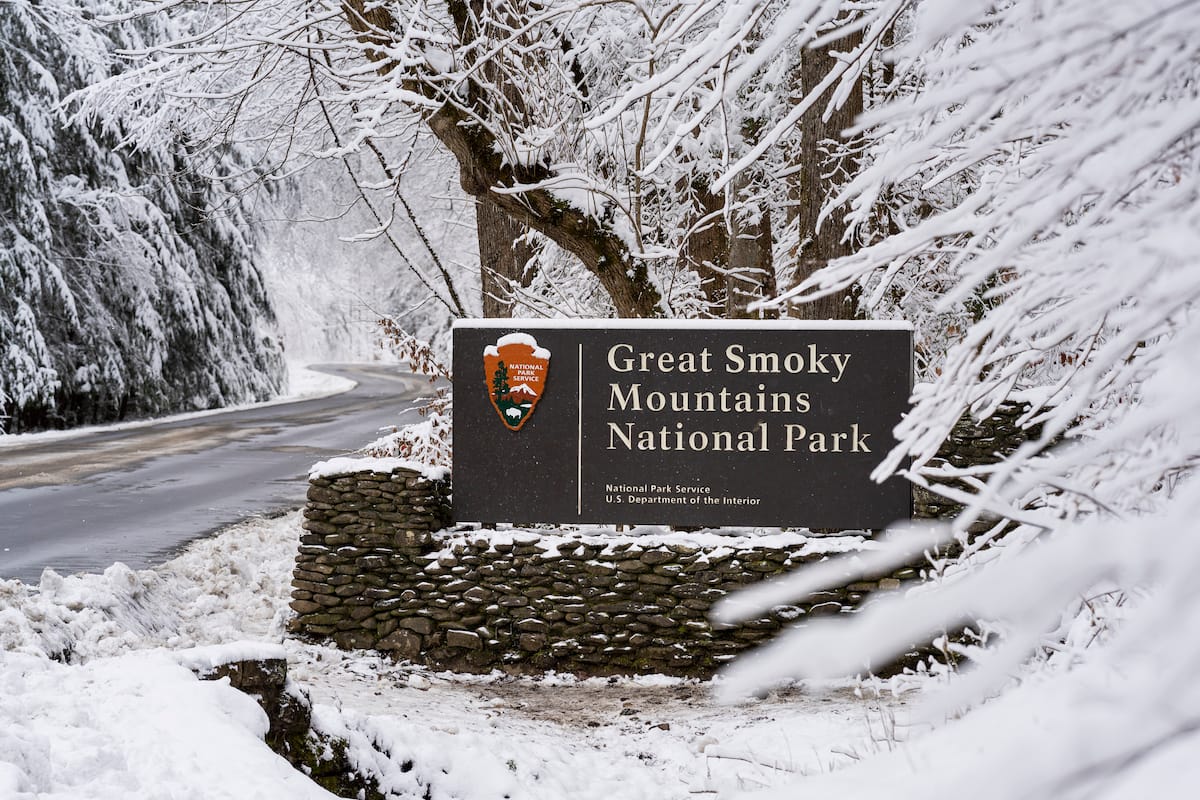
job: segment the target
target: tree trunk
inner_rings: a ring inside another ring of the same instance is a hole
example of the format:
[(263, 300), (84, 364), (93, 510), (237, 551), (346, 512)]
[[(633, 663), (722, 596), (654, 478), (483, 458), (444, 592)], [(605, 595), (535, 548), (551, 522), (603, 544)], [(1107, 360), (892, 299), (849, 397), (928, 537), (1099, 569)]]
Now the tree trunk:
[(701, 290), (707, 303), (709, 316), (721, 316), (725, 313), (727, 289), (727, 271), (729, 260), (729, 237), (723, 213), (724, 205), (724, 196), (712, 193), (706, 181), (697, 181), (694, 185), (696, 228), (690, 232), (685, 242), (681, 256), (681, 267), (695, 271), (699, 277)]
[(526, 229), (503, 211), (488, 197), (480, 197), (476, 205), (476, 225), (480, 259), (483, 315), (487, 318), (512, 317), (511, 287), (515, 284), (524, 287), (529, 286), (535, 274), (529, 263), (535, 254), (524, 237)]
[[(516, 194), (498, 193), (492, 189), (538, 185), (557, 176), (553, 169), (544, 164), (515, 165), (503, 161), (494, 133), (476, 119), (489, 120), (492, 114), (475, 79), (469, 82), (469, 110), (442, 96), (440, 87), (414, 77), (401, 82), (404, 88), (443, 104), (425, 118), (430, 130), (458, 161), (461, 188), (476, 199), (489, 201), (518, 224), (542, 233), (568, 252), (573, 253), (600, 282), (620, 317), (652, 317), (660, 315), (660, 296), (643, 263), (632, 258), (623, 240), (593, 215), (572, 206), (544, 189), (529, 189)], [(404, 28), (392, 17), (390, 8), (360, 0), (342, 0), (346, 18), (367, 48), (366, 53), (381, 74), (389, 74), (396, 66), (383, 51), (370, 48), (382, 43), (381, 30), (400, 36)], [(448, 0), (449, 17), (460, 40), (465, 44), (478, 39), (474, 13), (465, 0)], [(469, 74), (474, 62), (469, 60), (464, 66)]]
[[(842, 132), (851, 126), (864, 108), (860, 85), (840, 108), (836, 109), (827, 121), (822, 119), (825, 103), (818, 102), (801, 118), (801, 147), (796, 157), (800, 169), (792, 189), (793, 203), (789, 209), (797, 224), (799, 234), (793, 285), (799, 284), (831, 261), (850, 254), (853, 249), (851, 243), (842, 240), (845, 229), (836, 213), (825, 220), (818, 231), (817, 222), (821, 210), (828, 198), (833, 179), (824, 175), (853, 175), (857, 170), (857, 160), (851, 156), (829, 159), (824, 152), (823, 142), (827, 145), (846, 142)], [(802, 319), (852, 319), (857, 317), (857, 292), (851, 288), (815, 300), (798, 302), (789, 308), (789, 316)], [(855, 47), (862, 41), (860, 32), (816, 50), (801, 50), (799, 76), (803, 93), (818, 84), (838, 63), (826, 51), (831, 48), (846, 51)]]
[[(770, 208), (763, 208), (757, 220), (748, 223), (739, 212), (732, 215), (732, 233), (729, 249), (729, 270), (726, 286), (726, 318), (733, 319), (758, 318), (764, 317), (775, 318), (779, 314), (775, 311), (751, 313), (748, 309), (749, 304), (755, 301), (775, 296), (777, 292), (772, 249), (772, 229)], [(735, 184), (738, 189), (746, 188), (750, 181), (740, 175)]]
[(430, 129), (457, 159), (460, 169), (460, 183), (466, 192), (477, 197), (490, 197), (498, 207), (519, 222), (545, 235), (561, 247), (579, 258), (587, 269), (597, 277), (621, 317), (658, 317), (660, 296), (644, 264), (633, 260), (625, 243), (594, 216), (571, 206), (542, 188), (524, 191), (518, 195), (491, 192), (492, 187), (508, 187), (518, 183), (527, 185), (538, 183), (553, 177), (554, 173), (543, 165), (515, 166), (503, 164), (490, 131), (475, 123), (460, 109), (446, 103), (427, 118)]

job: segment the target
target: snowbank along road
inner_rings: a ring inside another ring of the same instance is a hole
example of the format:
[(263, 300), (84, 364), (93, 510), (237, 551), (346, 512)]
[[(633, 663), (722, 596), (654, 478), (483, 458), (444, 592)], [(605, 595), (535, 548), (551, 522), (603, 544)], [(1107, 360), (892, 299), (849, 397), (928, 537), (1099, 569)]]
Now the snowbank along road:
[(358, 381), (356, 388), (333, 396), (116, 430), (82, 432), (64, 437), (8, 443), (0, 451), (0, 577), (36, 581), (46, 566), (61, 572), (101, 569), (118, 560), (138, 569), (161, 561), (183, 544), (243, 518), (293, 508), (303, 502), (309, 464), (345, 453), (374, 438), (382, 428), (412, 421), (411, 401), (430, 392), (428, 381), (394, 366), (338, 365), (319, 369)]

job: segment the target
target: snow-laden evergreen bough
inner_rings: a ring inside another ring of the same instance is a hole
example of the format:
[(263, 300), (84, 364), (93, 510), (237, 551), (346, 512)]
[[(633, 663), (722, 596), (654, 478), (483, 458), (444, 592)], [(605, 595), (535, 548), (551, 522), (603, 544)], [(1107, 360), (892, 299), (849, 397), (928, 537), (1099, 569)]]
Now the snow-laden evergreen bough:
[[(890, 101), (866, 113), (861, 129), (871, 143), (866, 166), (829, 208), (830, 215), (848, 212), (861, 230), (876, 231), (880, 208), (889, 208), (895, 228), (801, 286), (798, 293), (819, 293), (857, 280), (879, 314), (895, 313), (916, 297), (941, 297), (926, 315), (966, 302), (975, 314), (930, 381), (917, 387), (914, 408), (898, 429), (902, 442), (877, 471), (881, 477), (913, 457), (910, 474), (969, 504), (952, 531), (965, 548), (962, 558), (938, 564), (936, 584), (871, 606), (851, 621), (817, 621), (729, 671), (734, 690), (787, 674), (839, 675), (965, 624), (993, 632), (991, 648), (964, 648), (974, 661), (940, 699), (943, 713), (992, 695), (999, 697), (896, 753), (875, 758), (846, 773), (805, 781), (805, 797), (923, 797), (1118, 798), (1194, 792), (1200, 773), (1192, 755), (1200, 748), (1200, 694), (1193, 675), (1200, 666), (1200, 491), (1193, 473), (1200, 450), (1197, 396), (1200, 361), (1200, 168), (1195, 157), (1200, 140), (1200, 3), (1096, 1), (931, 2), (913, 3), (908, 33), (892, 52), (898, 81)], [(939, 443), (962, 412), (983, 416), (1005, 400), (1033, 401), (1028, 420), (1044, 423), (1041, 436), (996, 466), (954, 471), (931, 460)], [(840, 567), (735, 599), (720, 612), (729, 620), (841, 578)], [(1018, 524), (968, 538), (965, 526), (985, 512), (1000, 512)], [(899, 536), (894, 558), (912, 547), (912, 534)]]
[(138, 120), (128, 115), (97, 115), (90, 119), (68, 119), (63, 104), (70, 94), (122, 68), (111, 51), (167, 35), (161, 20), (148, 19), (97, 29), (85, 19), (129, 4), (13, 1), (0, 4), (0, 395), (0, 430), (54, 427), (215, 406), (267, 397), (278, 391), (282, 377), (281, 349), (271, 329), (271, 312), (256, 269), (249, 221), (237, 203), (229, 204), (201, 168), (228, 175), (246, 170), (229, 150), (201, 163), (186, 147), (178, 129), (139, 143), (137, 150), (115, 148)]

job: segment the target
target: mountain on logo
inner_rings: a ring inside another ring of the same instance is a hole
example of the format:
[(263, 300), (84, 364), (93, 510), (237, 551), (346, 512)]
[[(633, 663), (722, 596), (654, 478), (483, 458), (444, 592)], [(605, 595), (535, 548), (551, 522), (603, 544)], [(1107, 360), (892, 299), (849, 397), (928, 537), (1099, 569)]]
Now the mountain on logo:
[(551, 351), (538, 345), (535, 339), (528, 334), (518, 332), (501, 336), (495, 344), (484, 348), (484, 370), (489, 399), (506, 427), (513, 431), (520, 430), (535, 409), (544, 391)]

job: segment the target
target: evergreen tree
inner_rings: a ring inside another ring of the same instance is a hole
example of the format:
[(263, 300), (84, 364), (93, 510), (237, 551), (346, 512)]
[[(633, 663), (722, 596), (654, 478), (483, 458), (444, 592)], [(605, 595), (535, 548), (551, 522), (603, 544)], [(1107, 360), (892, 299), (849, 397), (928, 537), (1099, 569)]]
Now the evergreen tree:
[(508, 381), (507, 365), (502, 361), (500, 361), (494, 374), (493, 379), (493, 389), (496, 400), (498, 404), (509, 392), (510, 388)]
[[(43, 3), (15, 0), (0, 11), (0, 340), (0, 425), (13, 431), (90, 423), (264, 399), (280, 389), (283, 370), (280, 345), (270, 331), (271, 311), (256, 268), (250, 226), (238, 206), (211, 213), (223, 200), (211, 180), (197, 175), (195, 159), (177, 134), (132, 151), (118, 147), (138, 118), (98, 115), (89, 121), (67, 118), (61, 107), (69, 95), (120, 68), (111, 51), (140, 46), (146, 37), (165, 37), (164, 20), (147, 19), (99, 29), (82, 20), (77, 7), (55, 0)], [(206, 167), (218, 174), (240, 169), (236, 152), (226, 151)]]

